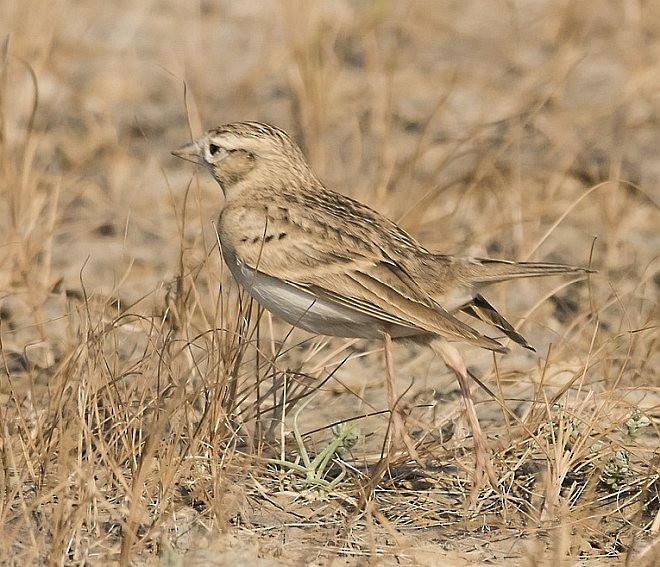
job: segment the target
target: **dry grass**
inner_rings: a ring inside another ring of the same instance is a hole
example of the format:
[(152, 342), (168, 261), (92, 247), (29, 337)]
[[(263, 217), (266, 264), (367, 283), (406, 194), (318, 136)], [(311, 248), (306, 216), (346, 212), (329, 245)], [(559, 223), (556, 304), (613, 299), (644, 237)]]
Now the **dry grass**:
[[(599, 563), (655, 565), (660, 554), (660, 391), (658, 341), (660, 131), (659, 2), (364, 2), (198, 3), (17, 2), (7, 1), (0, 26), (0, 522), (1, 562), (8, 564), (328, 565), (514, 563), (524, 565)], [(384, 468), (380, 450), (389, 424), (377, 345), (310, 337), (272, 320), (238, 293), (217, 254), (212, 220), (222, 207), (217, 186), (171, 159), (167, 152), (204, 127), (239, 119), (260, 119), (281, 125), (298, 139), (326, 184), (374, 205), (438, 250), (592, 264), (599, 272), (587, 281), (524, 282), (494, 288), (489, 297), (529, 335), (540, 355), (516, 352), (504, 357), (466, 349), (472, 369), (498, 394), (495, 400), (481, 392), (478, 409), (493, 447), (501, 484), (469, 505), (472, 459), (455, 383), (429, 352), (397, 347), (397, 373), (423, 463), (393, 457)], [(292, 462), (303, 451), (292, 435), (297, 411), (302, 444), (313, 459), (333, 440), (332, 425), (351, 422), (361, 433), (356, 444), (309, 475), (273, 460)], [(309, 478), (336, 483), (326, 489)]]

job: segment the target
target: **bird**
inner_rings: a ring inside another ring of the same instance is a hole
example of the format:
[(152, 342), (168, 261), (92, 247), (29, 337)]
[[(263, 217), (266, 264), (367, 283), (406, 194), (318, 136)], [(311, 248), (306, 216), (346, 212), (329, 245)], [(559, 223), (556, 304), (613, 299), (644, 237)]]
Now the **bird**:
[[(236, 281), (265, 309), (292, 325), (315, 334), (360, 339), (382, 339), (384, 346), (385, 374), (390, 412), (394, 417), (395, 430), (402, 431), (403, 419), (396, 410), (397, 398), (394, 383), (392, 340), (409, 340), (431, 346), (457, 378), (472, 433), (475, 456), (475, 479), (494, 478), (487, 442), (478, 420), (465, 361), (454, 343), (464, 343), (499, 353), (509, 352), (501, 340), (481, 333), (457, 315), (462, 314), (483, 321), (522, 347), (535, 350), (481, 293), (486, 286), (511, 279), (592, 272), (582, 267), (554, 263), (524, 262), (437, 253), (429, 250), (390, 219), (361, 202), (327, 188), (313, 172), (298, 144), (282, 129), (262, 122), (246, 121), (221, 125), (171, 153), (206, 168), (223, 190), (225, 202), (216, 228), (223, 259)], [(402, 435), (411, 456), (417, 455), (408, 435)]]

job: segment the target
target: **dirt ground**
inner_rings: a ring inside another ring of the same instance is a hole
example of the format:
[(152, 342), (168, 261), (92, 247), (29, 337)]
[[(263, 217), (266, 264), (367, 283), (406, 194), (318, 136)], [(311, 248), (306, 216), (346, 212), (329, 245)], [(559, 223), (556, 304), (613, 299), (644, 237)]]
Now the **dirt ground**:
[[(660, 565), (660, 396), (658, 318), (660, 270), (660, 2), (635, 0), (312, 1), (0, 0), (0, 542), (0, 562), (9, 565), (592, 565)], [(314, 337), (269, 317), (236, 288), (217, 251), (214, 223), (223, 205), (221, 190), (210, 177), (169, 153), (210, 127), (238, 120), (259, 120), (280, 126), (299, 142), (320, 180), (393, 218), (431, 249), (447, 253), (576, 264), (598, 270), (587, 277), (546, 279), (496, 285), (486, 295), (536, 347), (536, 354), (515, 347), (505, 356), (462, 346), (469, 367), (495, 395), (474, 386), (478, 412), (493, 453), (497, 485), (473, 486), (474, 455), (456, 382), (430, 350), (403, 344), (395, 346), (397, 383), (419, 461), (397, 447), (388, 449), (389, 418), (380, 343)]]

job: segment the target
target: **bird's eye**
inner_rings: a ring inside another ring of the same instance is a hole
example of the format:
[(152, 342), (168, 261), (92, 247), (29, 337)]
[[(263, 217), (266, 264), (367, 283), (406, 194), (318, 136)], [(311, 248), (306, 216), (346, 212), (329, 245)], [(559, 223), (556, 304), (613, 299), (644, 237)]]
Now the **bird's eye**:
[(221, 148), (217, 145), (212, 143), (210, 144), (209, 145), (209, 152), (211, 156), (215, 156), (219, 151)]

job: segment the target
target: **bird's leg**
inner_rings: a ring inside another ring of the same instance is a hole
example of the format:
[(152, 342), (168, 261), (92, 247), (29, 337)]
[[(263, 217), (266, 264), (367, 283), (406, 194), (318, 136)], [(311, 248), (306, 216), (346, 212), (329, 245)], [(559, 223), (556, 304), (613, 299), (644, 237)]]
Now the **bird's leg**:
[(398, 408), (398, 398), (395, 385), (394, 368), (392, 352), (392, 339), (389, 333), (383, 332), (384, 346), (384, 358), (387, 388), (388, 404), (392, 418), (392, 433), (391, 438), (394, 445), (400, 440), (404, 443), (411, 458), (416, 461), (420, 462), (418, 454), (413, 441), (407, 433), (405, 429), (405, 423), (402, 415)]
[(473, 398), (471, 393), (467, 370), (464, 361), (457, 349), (444, 340), (435, 340), (432, 344), (434, 350), (442, 357), (444, 364), (457, 376), (462, 396), (466, 409), (466, 413), (470, 427), (472, 431), (476, 462), (475, 467), (475, 490), (481, 486), (482, 480), (485, 474), (493, 487), (497, 487), (497, 478), (491, 461), (491, 457), (486, 438), (479, 423)]

